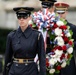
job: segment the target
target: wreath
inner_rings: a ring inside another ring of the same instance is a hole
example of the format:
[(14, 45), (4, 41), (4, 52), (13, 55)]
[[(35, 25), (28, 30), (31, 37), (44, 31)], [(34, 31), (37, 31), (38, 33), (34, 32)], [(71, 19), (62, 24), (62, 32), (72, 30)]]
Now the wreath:
[(73, 47), (74, 45), (72, 37), (73, 33), (70, 29), (70, 27), (68, 26), (66, 21), (62, 19), (59, 19), (58, 15), (57, 17), (55, 13), (54, 13), (49, 14), (51, 13), (47, 10), (49, 9), (44, 9), (43, 11), (41, 10), (37, 12), (34, 12), (32, 15), (33, 19), (31, 24), (31, 20), (30, 23), (30, 25), (34, 28), (36, 28), (40, 31), (42, 32), (44, 39), (44, 40), (46, 44), (46, 40), (45, 40), (47, 33), (49, 36), (50, 40), (50, 44), (52, 48), (52, 50), (48, 53), (46, 55), (46, 69), (49, 75), (53, 75), (55, 73), (59, 73), (61, 69), (66, 67), (66, 65), (69, 65), (71, 59), (73, 55), (72, 56), (73, 51)]

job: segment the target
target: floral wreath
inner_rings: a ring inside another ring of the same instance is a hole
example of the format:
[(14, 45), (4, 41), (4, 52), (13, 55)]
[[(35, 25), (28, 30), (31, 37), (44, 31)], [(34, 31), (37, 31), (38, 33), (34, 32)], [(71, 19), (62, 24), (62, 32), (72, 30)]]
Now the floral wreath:
[(49, 14), (51, 13), (47, 10), (49, 9), (44, 9), (43, 11), (41, 10), (37, 12), (34, 12), (32, 16), (33, 17), (33, 21), (32, 26), (30, 22), (30, 24), (33, 28), (37, 28), (38, 30), (42, 32), (44, 38), (45, 44), (46, 42), (46, 35), (48, 34), (50, 38), (50, 45), (52, 46), (52, 50), (47, 54), (46, 55), (46, 69), (49, 74), (52, 75), (55, 73), (59, 73), (61, 69), (66, 67), (66, 65), (69, 65), (71, 59), (73, 55), (72, 56), (73, 51), (73, 47), (74, 45), (72, 37), (73, 33), (70, 29), (70, 27), (66, 25), (68, 23), (62, 19), (59, 19), (58, 16), (54, 15), (56, 14), (54, 13)]

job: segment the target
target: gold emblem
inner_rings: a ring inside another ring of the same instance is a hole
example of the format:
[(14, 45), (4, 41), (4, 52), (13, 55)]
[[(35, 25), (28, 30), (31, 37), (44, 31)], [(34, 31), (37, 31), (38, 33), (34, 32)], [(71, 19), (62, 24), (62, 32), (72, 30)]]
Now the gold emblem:
[(23, 59), (19, 59), (19, 63), (23, 63)]
[(26, 10), (22, 8), (18, 11), (23, 11)]

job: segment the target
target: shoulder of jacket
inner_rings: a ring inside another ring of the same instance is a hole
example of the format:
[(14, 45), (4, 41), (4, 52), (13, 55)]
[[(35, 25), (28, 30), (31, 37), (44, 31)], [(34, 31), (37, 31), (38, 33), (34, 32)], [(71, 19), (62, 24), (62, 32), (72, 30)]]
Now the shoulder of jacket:
[(8, 37), (12, 37), (16, 32), (16, 30), (11, 31), (8, 35)]
[(41, 33), (41, 32), (35, 29), (33, 29), (33, 32), (37, 33)]
[(67, 22), (67, 25), (71, 26), (72, 28), (76, 28), (76, 25), (73, 24), (69, 22)]
[(39, 40), (42, 35), (43, 34), (39, 31), (37, 30), (33, 30), (37, 33), (38, 39)]
[(41, 32), (35, 29), (32, 30), (37, 34), (38, 38), (39, 41), (41, 33)]
[(75, 25), (71, 23), (67, 21), (67, 24), (70, 25)]

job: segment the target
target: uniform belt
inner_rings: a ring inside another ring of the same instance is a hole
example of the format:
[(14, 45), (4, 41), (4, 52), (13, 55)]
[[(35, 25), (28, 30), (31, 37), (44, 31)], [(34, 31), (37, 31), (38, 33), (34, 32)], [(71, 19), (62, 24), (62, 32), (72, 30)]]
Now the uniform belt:
[(34, 59), (24, 59), (14, 58), (13, 62), (18, 63), (26, 63), (26, 64), (34, 62)]

